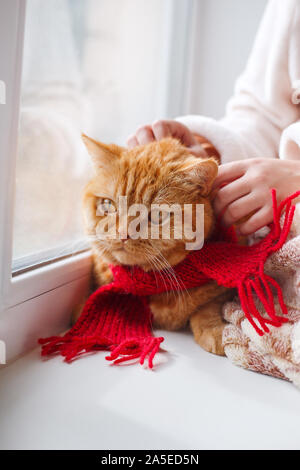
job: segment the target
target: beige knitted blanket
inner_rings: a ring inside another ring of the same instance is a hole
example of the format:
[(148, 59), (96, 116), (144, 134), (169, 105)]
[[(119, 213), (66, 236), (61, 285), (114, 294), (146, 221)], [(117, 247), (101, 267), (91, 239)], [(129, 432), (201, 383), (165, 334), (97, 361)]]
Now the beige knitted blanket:
[[(270, 326), (270, 333), (260, 337), (245, 318), (238, 299), (227, 303), (223, 306), (223, 316), (229, 324), (224, 328), (223, 341), (226, 356), (236, 365), (255, 371), (291, 381), (300, 389), (300, 203), (298, 202), (292, 227), (287, 241), (281, 250), (272, 255), (266, 264), (265, 270), (280, 283), (288, 310), (288, 316), (289, 322), (278, 328)], [(257, 299), (257, 307), (262, 312)], [(256, 234), (256, 238), (264, 234)]]

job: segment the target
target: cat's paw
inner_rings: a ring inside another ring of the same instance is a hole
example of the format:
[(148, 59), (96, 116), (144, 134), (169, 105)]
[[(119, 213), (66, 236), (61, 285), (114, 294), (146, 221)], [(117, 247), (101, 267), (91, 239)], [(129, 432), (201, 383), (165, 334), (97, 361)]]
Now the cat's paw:
[(210, 331), (208, 330), (204, 332), (203, 333), (200, 337), (198, 342), (202, 348), (208, 352), (218, 355), (223, 356), (225, 355), (222, 340), (222, 335), (224, 327), (217, 327), (218, 331)]
[(222, 340), (223, 332), (225, 325), (219, 325), (215, 327), (204, 329), (206, 330), (193, 331), (194, 333), (195, 341), (206, 351), (217, 355), (224, 356), (225, 354)]

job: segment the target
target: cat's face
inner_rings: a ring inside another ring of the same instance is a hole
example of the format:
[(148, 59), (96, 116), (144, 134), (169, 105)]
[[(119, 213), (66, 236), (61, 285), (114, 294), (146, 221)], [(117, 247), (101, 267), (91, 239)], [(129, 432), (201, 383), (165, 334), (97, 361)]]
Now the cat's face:
[[(192, 240), (187, 238), (178, 218), (169, 210), (158, 212), (152, 204), (165, 204), (169, 207), (175, 204), (182, 209), (184, 204), (190, 204), (194, 208), (196, 204), (204, 204), (204, 239), (210, 234), (213, 224), (213, 214), (208, 196), (217, 173), (217, 165), (213, 159), (201, 160), (191, 155), (186, 148), (177, 141), (171, 138), (130, 149), (123, 148), (113, 145), (104, 145), (83, 135), (83, 139), (92, 158), (95, 171), (95, 176), (86, 187), (83, 202), (86, 230), (94, 245), (102, 255), (105, 261), (113, 264), (138, 265), (146, 270), (155, 269), (159, 270), (170, 265), (174, 265), (183, 260), (189, 252), (186, 248), (186, 243)], [(135, 204), (143, 204), (143, 211), (135, 213), (135, 216), (123, 210), (125, 201), (128, 208)], [(139, 232), (148, 228), (148, 238), (137, 238), (131, 234), (132, 226)], [(163, 237), (163, 228), (167, 224), (170, 229), (168, 238)], [(159, 235), (159, 239), (151, 237), (151, 224)], [(196, 229), (195, 212), (193, 208), (192, 227)], [(142, 223), (137, 224), (137, 216)]]

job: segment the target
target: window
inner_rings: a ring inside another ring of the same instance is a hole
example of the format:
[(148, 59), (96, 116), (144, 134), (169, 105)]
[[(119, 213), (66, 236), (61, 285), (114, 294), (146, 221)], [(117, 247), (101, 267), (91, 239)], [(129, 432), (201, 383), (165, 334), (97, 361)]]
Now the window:
[(26, 268), (42, 261), (78, 251), (83, 247), (80, 208), (80, 193), (89, 173), (89, 161), (79, 135), (83, 131), (105, 142), (124, 143), (127, 135), (141, 123), (151, 121), (162, 113), (162, 91), (160, 81), (163, 66), (162, 53), (165, 41), (164, 28), (164, 17), (161, 13), (161, 0), (146, 1), (136, 0), (50, 0), (28, 0), (26, 9), (20, 115), (13, 253), (13, 272)]
[(102, 141), (124, 144), (127, 135), (140, 124), (158, 118), (182, 113), (188, 71), (186, 60), (195, 0), (151, 0), (32, 0), (0, 0), (0, 84), (2, 93), (0, 99), (0, 255), (1, 259), (0, 282), (0, 340), (5, 340), (8, 360), (35, 345), (37, 337), (57, 333), (67, 327), (71, 310), (88, 287), (90, 264), (88, 251), (82, 252), (85, 247), (80, 218), (80, 194), (90, 171), (89, 162), (80, 137), (82, 131)]

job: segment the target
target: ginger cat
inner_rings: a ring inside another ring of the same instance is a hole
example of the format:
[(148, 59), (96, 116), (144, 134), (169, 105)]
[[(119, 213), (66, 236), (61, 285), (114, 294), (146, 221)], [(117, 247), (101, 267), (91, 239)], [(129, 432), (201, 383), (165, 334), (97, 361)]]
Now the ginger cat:
[[(119, 196), (127, 196), (129, 205), (135, 203), (143, 203), (150, 210), (150, 205), (154, 203), (181, 204), (204, 204), (204, 238), (209, 239), (214, 227), (214, 216), (210, 199), (210, 191), (218, 170), (217, 164), (212, 158), (200, 159), (191, 155), (186, 147), (182, 146), (177, 140), (170, 138), (129, 149), (113, 145), (105, 145), (86, 136), (82, 137), (92, 159), (95, 175), (84, 190), (83, 207), (86, 231), (91, 240), (93, 260), (92, 289), (112, 281), (112, 276), (109, 264), (137, 265), (146, 271), (168, 269), (168, 276), (172, 275), (172, 267), (183, 260), (191, 252), (186, 249), (184, 235), (179, 239), (175, 238), (176, 224), (173, 217), (170, 239), (133, 239), (127, 236), (123, 238), (118, 234), (118, 239), (110, 239), (108, 235), (99, 237), (99, 228), (107, 231), (109, 219), (117, 210), (117, 200)], [(229, 290), (211, 282), (200, 287), (182, 291), (167, 292), (149, 297), (149, 303), (154, 319), (154, 325), (159, 328), (174, 330), (182, 328), (189, 322), (196, 341), (206, 350), (223, 356), (222, 335), (224, 324), (220, 312), (223, 302), (231, 295)], [(84, 304), (85, 299), (73, 314), (73, 321), (77, 320)], [(115, 214), (118, 229), (122, 223), (118, 213)], [(173, 285), (176, 289), (176, 278)]]

